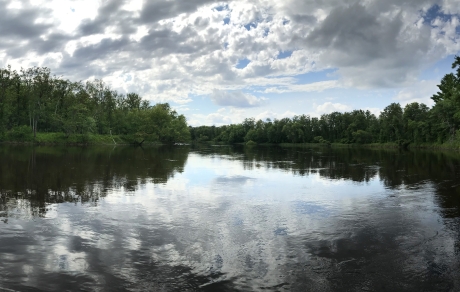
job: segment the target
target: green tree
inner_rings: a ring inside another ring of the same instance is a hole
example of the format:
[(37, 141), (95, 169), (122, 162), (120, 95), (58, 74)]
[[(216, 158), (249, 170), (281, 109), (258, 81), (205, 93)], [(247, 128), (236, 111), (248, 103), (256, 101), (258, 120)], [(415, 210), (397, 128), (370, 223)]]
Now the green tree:
[(457, 69), (456, 74), (452, 73), (446, 74), (442, 79), (438, 87), (440, 91), (431, 97), (435, 104), (433, 108), (433, 115), (438, 118), (440, 122), (436, 125), (438, 142), (443, 142), (446, 140), (453, 140), (460, 125), (460, 57), (456, 56), (453, 64), (452, 65), (452, 69)]
[(398, 142), (402, 139), (404, 135), (403, 130), (404, 129), (403, 122), (403, 111), (399, 103), (392, 103), (384, 109), (380, 116), (381, 131), (380, 136), (380, 142)]
[(429, 138), (429, 127), (428, 123), (429, 117), (429, 108), (424, 104), (420, 104), (415, 102), (406, 105), (404, 109), (403, 119), (404, 123), (405, 134), (405, 138), (410, 141), (417, 144), (420, 143), (427, 142)]

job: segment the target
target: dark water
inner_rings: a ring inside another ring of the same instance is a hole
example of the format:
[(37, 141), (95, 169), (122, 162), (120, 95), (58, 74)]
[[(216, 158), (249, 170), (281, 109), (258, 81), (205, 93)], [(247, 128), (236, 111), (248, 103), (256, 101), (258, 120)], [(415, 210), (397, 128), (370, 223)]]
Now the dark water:
[(394, 150), (298, 148), (172, 147), (150, 148), (71, 148), (0, 146), (0, 288), (16, 291), (460, 291), (460, 158), (457, 153), (409, 152)]

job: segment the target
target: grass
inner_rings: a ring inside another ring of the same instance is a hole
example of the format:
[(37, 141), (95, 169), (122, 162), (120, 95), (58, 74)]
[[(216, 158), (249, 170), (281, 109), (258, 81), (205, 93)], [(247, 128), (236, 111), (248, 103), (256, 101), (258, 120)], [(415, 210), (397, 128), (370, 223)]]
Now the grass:
[[(86, 134), (79, 134), (67, 135), (63, 133), (37, 133), (34, 140), (32, 135), (28, 135), (23, 137), (17, 138), (6, 137), (0, 140), (5, 143), (20, 144), (28, 144), (51, 145), (118, 145), (116, 144), (125, 145), (132, 144), (130, 136), (112, 135)], [(161, 143), (153, 141), (146, 141), (145, 144), (161, 144)]]
[(116, 136), (111, 137), (110, 135), (79, 134), (71, 135), (67, 136), (63, 133), (37, 133), (34, 143), (41, 144), (73, 144), (77, 145), (82, 144), (82, 145), (87, 144), (121, 144), (125, 143), (120, 137)]
[(432, 149), (451, 150), (460, 150), (460, 142), (454, 141), (450, 142), (447, 142), (442, 144), (436, 143), (429, 143), (411, 144), (409, 147), (409, 148), (414, 149)]

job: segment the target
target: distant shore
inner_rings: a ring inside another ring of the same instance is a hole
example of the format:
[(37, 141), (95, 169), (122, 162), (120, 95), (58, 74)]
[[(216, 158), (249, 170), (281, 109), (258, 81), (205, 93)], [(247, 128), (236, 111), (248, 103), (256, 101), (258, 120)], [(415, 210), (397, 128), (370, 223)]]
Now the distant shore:
[[(100, 145), (173, 145), (178, 143), (165, 143), (161, 141), (151, 140), (145, 140), (137, 139), (131, 135), (110, 135), (88, 134), (80, 134), (66, 135), (63, 133), (37, 133), (35, 140), (31, 137), (17, 140), (0, 140), (0, 144), (33, 145), (60, 145), (77, 146)], [(456, 143), (446, 143), (442, 144), (428, 143), (417, 144), (413, 143), (403, 146), (397, 144), (392, 142), (384, 143), (372, 143), (366, 144), (352, 143), (348, 144), (342, 143), (254, 143), (237, 143), (229, 144), (221, 142), (209, 141), (192, 141), (191, 144), (200, 144), (204, 145), (208, 144), (221, 145), (268, 146), (295, 147), (343, 147), (348, 148), (363, 147), (368, 148), (419, 149), (442, 150), (449, 150), (460, 151), (460, 144)]]
[(348, 144), (340, 143), (332, 143), (328, 144), (324, 143), (248, 143), (238, 143), (230, 144), (220, 143), (212, 141), (194, 141), (193, 144), (204, 144), (227, 145), (233, 145), (256, 146), (270, 146), (293, 147), (332, 147), (355, 148), (363, 147), (366, 148), (373, 148), (402, 149), (400, 148), (409, 149), (420, 149), (443, 150), (449, 150), (460, 151), (460, 144), (456, 143), (452, 143), (436, 144), (432, 143), (414, 144), (409, 144), (405, 147), (392, 142), (384, 143), (372, 143), (366, 144), (352, 143)]

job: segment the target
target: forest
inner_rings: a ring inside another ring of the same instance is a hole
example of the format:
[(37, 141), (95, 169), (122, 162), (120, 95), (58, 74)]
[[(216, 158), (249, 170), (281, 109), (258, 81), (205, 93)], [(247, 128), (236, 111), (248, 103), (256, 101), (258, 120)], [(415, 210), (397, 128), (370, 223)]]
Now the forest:
[(211, 141), (227, 143), (316, 143), (369, 144), (373, 143), (392, 144), (405, 147), (409, 145), (450, 145), (456, 147), (460, 145), (460, 57), (456, 56), (451, 69), (456, 69), (456, 73), (450, 73), (445, 75), (438, 86), (439, 92), (431, 97), (435, 104), (431, 108), (424, 104), (415, 102), (408, 104), (403, 108), (399, 103), (393, 103), (387, 106), (378, 117), (369, 111), (359, 110), (354, 110), (350, 112), (336, 112), (321, 115), (319, 118), (302, 115), (287, 118), (261, 121), (251, 118), (245, 119), (242, 123), (222, 126), (201, 126), (190, 129), (192, 140), (199, 141)]
[(116, 140), (126, 143), (141, 144), (145, 141), (167, 143), (187, 142), (191, 140), (197, 142), (210, 141), (229, 144), (238, 143), (254, 144), (259, 143), (317, 143), (328, 144), (332, 143), (353, 144), (388, 143), (400, 146), (441, 144), (460, 145), (460, 57), (456, 55), (451, 68), (457, 71), (445, 75), (438, 86), (440, 91), (431, 97), (435, 104), (431, 108), (424, 104), (415, 102), (402, 107), (399, 103), (391, 103), (377, 116), (368, 111), (356, 110), (349, 112), (335, 112), (317, 117), (302, 115), (287, 118), (262, 121), (247, 117), (242, 123), (220, 126), (206, 126), (192, 127), (187, 125), (186, 118), (172, 109), (168, 103), (160, 103), (152, 105), (135, 93), (122, 94), (112, 89), (101, 80), (74, 82), (52, 75), (48, 68), (40, 67), (22, 69), (18, 72), (8, 67), (0, 70), (0, 141), (41, 142), (47, 133), (55, 135), (48, 142), (64, 142), (89, 143), (94, 136), (105, 136), (116, 144)]
[[(67, 142), (84, 143), (91, 142), (91, 137), (105, 135), (115, 142), (115, 138), (120, 142), (141, 144), (145, 141), (168, 143), (190, 141), (190, 133), (185, 117), (177, 113), (166, 103), (161, 103), (151, 106), (149, 102), (142, 99), (137, 93), (121, 94), (112, 89), (101, 80), (82, 82), (74, 82), (52, 75), (49, 68), (41, 67), (35, 67), (27, 69), (22, 69), (18, 72), (8, 67), (0, 70), (0, 141), (18, 141), (23, 142), (40, 140), (44, 137), (51, 137), (50, 142)], [(47, 132), (54, 135), (45, 135)]]

